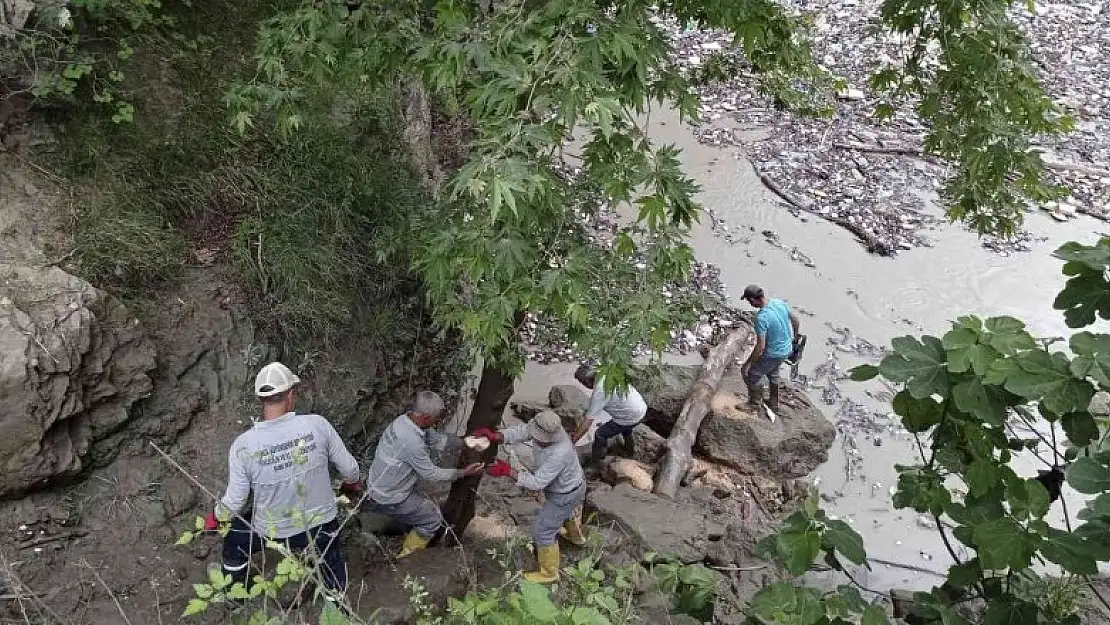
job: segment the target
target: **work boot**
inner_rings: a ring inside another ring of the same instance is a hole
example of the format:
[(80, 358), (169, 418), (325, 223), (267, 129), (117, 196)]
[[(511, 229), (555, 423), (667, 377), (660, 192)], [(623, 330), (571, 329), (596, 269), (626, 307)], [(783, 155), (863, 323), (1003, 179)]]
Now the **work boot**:
[(571, 544), (578, 547), (582, 547), (586, 545), (586, 539), (584, 535), (581, 519), (582, 515), (582, 508), (580, 506), (575, 509), (573, 516), (565, 522), (560, 530), (559, 534)]
[(757, 410), (761, 407), (763, 398), (763, 392), (764, 390), (762, 385), (755, 385), (753, 386), (747, 386), (749, 400), (747, 405), (749, 409)]
[(523, 578), (530, 582), (541, 584), (551, 584), (558, 580), (560, 563), (560, 550), (557, 542), (548, 546), (542, 546), (536, 545), (536, 555), (538, 566), (538, 570), (524, 573)]
[(430, 542), (430, 538), (425, 537), (413, 530), (406, 535), (403, 542), (401, 551), (396, 556), (397, 559), (401, 559), (426, 548)]
[(768, 407), (773, 411), (779, 411), (779, 405), (781, 386), (779, 383), (771, 383), (769, 387)]

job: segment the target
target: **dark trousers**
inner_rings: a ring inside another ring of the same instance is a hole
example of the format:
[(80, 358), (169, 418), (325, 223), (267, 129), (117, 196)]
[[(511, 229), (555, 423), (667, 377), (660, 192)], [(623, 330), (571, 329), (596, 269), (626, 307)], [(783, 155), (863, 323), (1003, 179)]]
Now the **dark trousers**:
[[(294, 554), (302, 554), (307, 550), (310, 544), (314, 545), (313, 553), (319, 560), (321, 572), (327, 588), (340, 591), (347, 585), (347, 573), (341, 541), (338, 537), (338, 524), (335, 519), (327, 523), (314, 527), (307, 531), (276, 541), (285, 544)], [(255, 532), (239, 516), (232, 519), (230, 530), (223, 540), (222, 563), (223, 572), (231, 577), (234, 582), (242, 583), (246, 589), (250, 585), (248, 577), (251, 555), (261, 552), (264, 548), (264, 538)]]
[(598, 427), (595, 433), (591, 451), (591, 460), (595, 463), (600, 462), (607, 454), (609, 440), (617, 436), (622, 436), (627, 447), (631, 448), (632, 442), (632, 432), (635, 425), (626, 426), (618, 424), (614, 421), (610, 420)]

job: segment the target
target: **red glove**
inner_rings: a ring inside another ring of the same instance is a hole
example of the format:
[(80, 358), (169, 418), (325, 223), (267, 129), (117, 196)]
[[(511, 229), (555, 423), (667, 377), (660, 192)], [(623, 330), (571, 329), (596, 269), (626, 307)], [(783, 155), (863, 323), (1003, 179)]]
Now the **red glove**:
[(472, 436), (477, 437), (483, 437), (494, 443), (499, 443), (503, 442), (503, 436), (499, 433), (488, 428), (479, 428), (473, 432)]
[(492, 477), (511, 477), (513, 470), (511, 465), (503, 460), (497, 460), (487, 468), (487, 473)]
[(204, 531), (214, 531), (218, 530), (219, 526), (219, 522), (214, 512), (209, 512), (204, 518)]
[(356, 497), (361, 497), (365, 490), (365, 485), (360, 479), (352, 482), (344, 482), (340, 487), (340, 492)]

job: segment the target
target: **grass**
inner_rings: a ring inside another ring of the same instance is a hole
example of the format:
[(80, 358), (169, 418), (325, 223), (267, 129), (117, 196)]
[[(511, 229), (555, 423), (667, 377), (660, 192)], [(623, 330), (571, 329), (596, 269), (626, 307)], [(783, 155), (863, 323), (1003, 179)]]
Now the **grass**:
[(259, 18), (274, 11), (274, 3), (252, 2), (231, 5), (209, 1), (196, 3), (180, 17), (175, 32), (150, 35), (135, 45), (136, 57), (127, 75), (139, 97), (134, 124), (114, 124), (98, 109), (60, 111), (65, 128), (55, 163), (84, 190), (75, 212), (73, 268), (83, 277), (130, 300), (153, 298), (176, 281), (197, 256), (215, 253), (215, 261), (230, 266), (249, 297), (254, 319), (287, 353), (347, 341), (352, 334), (398, 345), (411, 345), (422, 310), (419, 288), (409, 273), (405, 242), (416, 216), (428, 201), (409, 165), (391, 95), (387, 92), (351, 106), (340, 116), (307, 117), (298, 133), (285, 142), (265, 130), (242, 138), (231, 128), (223, 97), (230, 84), (253, 71), (249, 54)]

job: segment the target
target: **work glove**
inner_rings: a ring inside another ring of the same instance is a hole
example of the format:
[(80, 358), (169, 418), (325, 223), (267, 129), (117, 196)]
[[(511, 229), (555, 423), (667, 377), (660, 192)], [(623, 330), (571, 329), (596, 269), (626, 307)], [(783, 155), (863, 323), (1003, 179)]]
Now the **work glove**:
[(513, 471), (511, 465), (503, 460), (498, 459), (485, 470), (492, 477), (510, 477)]
[(365, 490), (365, 485), (360, 479), (355, 481), (347, 482), (342, 483), (339, 490), (343, 493), (352, 496), (350, 497), (360, 498)]
[(472, 436), (477, 437), (483, 437), (494, 443), (499, 443), (503, 442), (503, 435), (495, 431), (488, 428), (479, 428), (473, 432)]
[(219, 522), (216, 516), (214, 511), (208, 513), (204, 518), (204, 525), (203, 527), (204, 531), (215, 531), (219, 529)]

